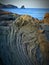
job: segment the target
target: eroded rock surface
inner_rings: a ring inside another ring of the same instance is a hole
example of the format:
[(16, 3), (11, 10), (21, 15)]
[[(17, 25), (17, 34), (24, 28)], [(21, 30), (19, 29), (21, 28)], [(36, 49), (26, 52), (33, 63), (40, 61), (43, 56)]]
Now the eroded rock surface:
[(44, 15), (44, 19), (41, 21), (44, 23), (48, 25), (49, 25), (49, 13), (47, 13)]
[(41, 25), (37, 24), (36, 23), (35, 19), (30, 16), (26, 15), (23, 15), (19, 17), (14, 21), (16, 22), (11, 22), (13, 23), (6, 25), (8, 26), (3, 25), (5, 26), (0, 26), (0, 58), (1, 58), (4, 65), (49, 65), (49, 41), (47, 41), (45, 34), (45, 32), (41, 31), (40, 33), (39, 30), (40, 32), (39, 27)]

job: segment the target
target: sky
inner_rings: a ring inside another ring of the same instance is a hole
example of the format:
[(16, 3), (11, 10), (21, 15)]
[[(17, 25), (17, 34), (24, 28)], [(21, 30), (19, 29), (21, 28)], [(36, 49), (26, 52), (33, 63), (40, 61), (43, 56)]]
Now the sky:
[(0, 3), (9, 4), (10, 4), (20, 7), (23, 5), (26, 7), (24, 8), (49, 8), (49, 0), (0, 0)]

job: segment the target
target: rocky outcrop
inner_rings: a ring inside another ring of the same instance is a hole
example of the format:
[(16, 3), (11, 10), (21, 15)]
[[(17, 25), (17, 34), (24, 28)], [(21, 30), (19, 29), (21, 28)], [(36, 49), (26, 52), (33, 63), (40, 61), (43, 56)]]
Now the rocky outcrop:
[(47, 13), (44, 15), (44, 19), (41, 21), (44, 23), (48, 25), (49, 25), (49, 13)]
[(11, 12), (7, 12), (7, 11), (0, 10), (0, 15), (12, 14)]
[(45, 18), (49, 18), (49, 13), (46, 13), (44, 17)]
[(49, 33), (48, 35), (49, 32), (48, 32), (45, 30), (46, 31), (38, 32), (38, 38), (40, 49), (42, 54), (43, 60), (43, 65), (49, 65)]
[[(0, 9), (7, 8), (19, 8), (17, 6), (10, 4), (5, 5), (5, 4), (0, 3)], [(23, 6), (22, 4), (21, 8), (25, 8), (24, 4)]]
[[(10, 25), (10, 20), (8, 24), (7, 22), (7, 25), (1, 25), (0, 28), (0, 59), (3, 63), (5, 65), (49, 65), (49, 42), (46, 38), (45, 34), (45, 30), (40, 32), (37, 31), (44, 29), (43, 28), (42, 25), (36, 24), (36, 20), (32, 17), (28, 15), (24, 15), (20, 16), (17, 18), (16, 19), (13, 23), (12, 21)], [(41, 28), (42, 26), (42, 29), (39, 28)]]
[(19, 7), (9, 4), (7, 5), (0, 3), (0, 9), (5, 8), (17, 8)]
[(4, 20), (8, 21), (11, 20), (15, 20), (16, 18), (20, 16), (20, 15), (10, 12), (2, 10), (0, 10), (0, 21), (6, 21)]
[(25, 8), (23, 4), (21, 7), (21, 8)]
[(5, 6), (8, 8), (17, 8), (19, 7), (9, 4)]

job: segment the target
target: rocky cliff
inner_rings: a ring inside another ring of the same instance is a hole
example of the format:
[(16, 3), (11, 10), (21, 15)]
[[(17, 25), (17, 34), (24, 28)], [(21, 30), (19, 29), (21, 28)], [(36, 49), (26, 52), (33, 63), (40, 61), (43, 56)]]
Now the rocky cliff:
[[(45, 33), (45, 28), (47, 27), (44, 28), (45, 25), (43, 23), (43, 26), (39, 24), (39, 21), (36, 19), (35, 19), (32, 17), (28, 15), (22, 15), (18, 17), (17, 16), (16, 20), (15, 20), (10, 23), (10, 20), (8, 24), (7, 22), (7, 25), (5, 25), (1, 24), (0, 27), (0, 64), (7, 65), (49, 65), (49, 41), (46, 36)], [(38, 25), (37, 23), (38, 22)]]

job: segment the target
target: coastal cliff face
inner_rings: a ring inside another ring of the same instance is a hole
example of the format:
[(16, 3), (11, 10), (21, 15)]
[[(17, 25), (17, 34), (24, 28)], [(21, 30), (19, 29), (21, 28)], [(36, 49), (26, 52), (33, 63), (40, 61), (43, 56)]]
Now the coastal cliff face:
[[(18, 17), (17, 16), (16, 20), (15, 20), (11, 22), (10, 21), (5, 25), (1, 24), (0, 27), (0, 65), (3, 63), (3, 65), (49, 65), (49, 40), (45, 39), (47, 38), (45, 35), (45, 29), (43, 29), (43, 26), (39, 24), (40, 21), (36, 19), (35, 19), (32, 17), (28, 15), (22, 15)], [(41, 28), (42, 26), (42, 30)]]

